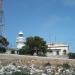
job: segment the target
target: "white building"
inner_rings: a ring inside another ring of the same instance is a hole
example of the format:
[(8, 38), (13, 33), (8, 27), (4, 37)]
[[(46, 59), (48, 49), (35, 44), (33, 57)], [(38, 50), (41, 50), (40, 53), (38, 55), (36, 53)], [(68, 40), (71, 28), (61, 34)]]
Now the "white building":
[[(53, 59), (54, 58), (68, 58), (69, 49), (69, 45), (68, 44), (60, 43), (53, 43), (51, 44), (51, 43), (46, 45), (49, 47), (47, 49), (46, 56)], [(12, 54), (10, 53), (14, 54), (18, 54), (18, 50), (22, 48), (25, 44), (25, 38), (23, 32), (19, 32), (18, 36), (16, 40), (16, 48), (8, 48), (6, 53), (8, 54)]]
[(18, 36), (16, 40), (16, 48), (7, 48), (6, 54), (18, 54), (18, 50), (22, 48), (25, 44), (25, 40), (23, 32), (19, 32)]
[(69, 48), (68, 44), (58, 43), (54, 43), (52, 44), (48, 44), (48, 50), (46, 54), (46, 56), (51, 57), (56, 57), (54, 58), (59, 57), (67, 57), (69, 52)]
[(21, 49), (25, 44), (25, 40), (23, 32), (19, 32), (16, 42), (16, 45), (17, 49)]

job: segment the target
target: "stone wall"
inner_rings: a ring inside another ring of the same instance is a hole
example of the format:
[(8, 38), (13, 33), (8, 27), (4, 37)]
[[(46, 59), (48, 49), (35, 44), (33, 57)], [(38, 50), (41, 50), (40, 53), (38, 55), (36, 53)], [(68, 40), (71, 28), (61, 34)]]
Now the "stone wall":
[(56, 60), (56, 58), (44, 57), (33, 56), (23, 55), (9, 54), (0, 54), (0, 64), (5, 65), (11, 63), (15, 63), (17, 65), (25, 65), (25, 64), (29, 65), (33, 63), (34, 64), (39, 65), (43, 65), (47, 63), (51, 63), (53, 65), (61, 64), (65, 63), (69, 63), (71, 66), (75, 66), (75, 60), (73, 59), (66, 59), (62, 58), (62, 59), (57, 58)]

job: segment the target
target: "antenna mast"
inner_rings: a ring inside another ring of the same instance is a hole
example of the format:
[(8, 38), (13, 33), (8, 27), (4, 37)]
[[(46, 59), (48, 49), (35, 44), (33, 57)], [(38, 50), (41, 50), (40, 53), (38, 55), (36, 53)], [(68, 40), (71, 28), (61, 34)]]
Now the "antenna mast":
[(2, 36), (5, 34), (4, 29), (5, 31), (4, 27), (5, 29), (4, 21), (4, 17), (3, 4), (3, 0), (0, 0), (0, 35)]

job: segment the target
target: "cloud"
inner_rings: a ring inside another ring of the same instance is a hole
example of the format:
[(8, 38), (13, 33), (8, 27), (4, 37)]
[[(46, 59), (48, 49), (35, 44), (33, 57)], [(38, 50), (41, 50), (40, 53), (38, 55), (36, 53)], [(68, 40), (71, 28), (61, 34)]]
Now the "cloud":
[(62, 0), (64, 1), (64, 5), (71, 6), (75, 6), (75, 0)]

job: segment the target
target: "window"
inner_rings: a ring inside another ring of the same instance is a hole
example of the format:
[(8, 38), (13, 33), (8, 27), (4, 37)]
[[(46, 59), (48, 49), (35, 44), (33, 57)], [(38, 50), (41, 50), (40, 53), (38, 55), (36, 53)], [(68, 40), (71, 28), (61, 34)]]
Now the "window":
[(15, 54), (15, 50), (14, 52), (12, 49), (11, 54)]
[(66, 55), (66, 50), (63, 50), (63, 54)]
[(51, 50), (48, 52), (52, 53), (54, 51)]
[(59, 51), (56, 51), (57, 55), (59, 55)]

